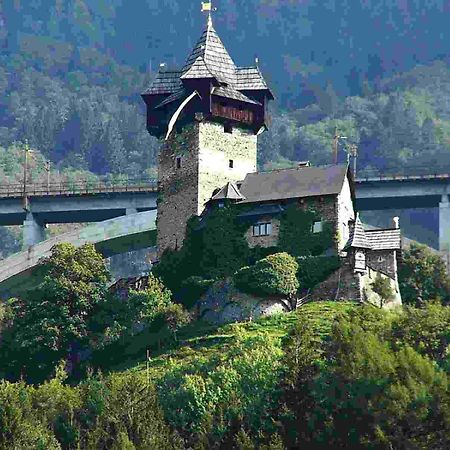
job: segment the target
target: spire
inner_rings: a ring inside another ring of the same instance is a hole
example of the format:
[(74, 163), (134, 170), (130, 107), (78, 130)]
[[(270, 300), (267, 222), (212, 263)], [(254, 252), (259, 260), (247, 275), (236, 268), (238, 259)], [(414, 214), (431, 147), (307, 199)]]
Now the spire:
[(181, 79), (198, 78), (197, 70), (189, 70), (194, 66), (202, 68), (202, 74), (208, 72), (220, 82), (223, 82), (229, 85), (234, 85), (236, 77), (236, 67), (232, 59), (215, 30), (212, 23), (211, 11), (215, 10), (210, 3), (202, 3), (202, 11), (208, 11), (209, 13), (207, 26), (188, 57), (182, 71)]

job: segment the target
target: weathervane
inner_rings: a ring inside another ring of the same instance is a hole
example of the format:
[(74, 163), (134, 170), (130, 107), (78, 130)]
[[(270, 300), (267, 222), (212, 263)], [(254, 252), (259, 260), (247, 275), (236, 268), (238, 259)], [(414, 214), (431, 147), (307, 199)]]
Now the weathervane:
[(211, 13), (217, 10), (217, 8), (213, 8), (212, 4), (212, 0), (205, 2), (201, 2), (201, 12), (209, 11), (208, 12), (208, 26), (212, 26), (212, 20)]

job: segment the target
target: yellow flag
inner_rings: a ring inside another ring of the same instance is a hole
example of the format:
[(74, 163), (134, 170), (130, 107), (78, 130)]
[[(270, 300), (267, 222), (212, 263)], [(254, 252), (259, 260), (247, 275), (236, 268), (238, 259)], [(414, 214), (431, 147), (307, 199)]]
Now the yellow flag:
[(202, 7), (201, 11), (203, 12), (206, 11), (210, 11), (212, 10), (212, 6), (211, 2), (203, 2), (201, 3)]

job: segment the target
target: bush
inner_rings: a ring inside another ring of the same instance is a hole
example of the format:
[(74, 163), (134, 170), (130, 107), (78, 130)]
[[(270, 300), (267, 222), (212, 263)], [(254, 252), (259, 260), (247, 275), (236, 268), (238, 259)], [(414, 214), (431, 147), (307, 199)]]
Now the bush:
[(429, 302), (422, 308), (405, 307), (402, 312), (393, 323), (393, 335), (396, 342), (400, 345), (408, 344), (421, 354), (430, 358), (436, 361), (441, 365), (450, 369), (450, 307), (441, 305), (437, 302)]
[(297, 274), (297, 278), (302, 289), (311, 289), (324, 280), (336, 270), (340, 267), (340, 258), (337, 256), (303, 256), (296, 259), (299, 266)]
[(283, 252), (274, 254), (260, 260), (254, 266), (241, 268), (235, 275), (234, 280), (236, 287), (244, 292), (257, 295), (293, 296), (297, 292), (299, 285), (296, 275), (298, 268), (298, 264), (294, 258), (288, 254)]
[[(256, 436), (264, 432), (274, 432), (272, 413), (279, 395), (277, 385), (282, 368), (280, 343), (278, 339), (265, 336), (247, 338), (238, 334), (237, 339), (233, 346), (232, 352), (228, 353), (226, 360), (216, 359), (194, 363), (186, 367), (174, 360), (166, 372), (157, 383), (159, 401), (169, 423), (189, 439), (196, 438), (195, 433), (204, 433), (209, 441), (204, 448), (215, 448), (220, 443), (220, 448), (232, 448), (224, 442), (228, 433), (233, 433), (236, 424), (242, 424)], [(190, 441), (188, 447), (194, 447)]]
[(381, 307), (392, 299), (394, 295), (394, 292), (391, 286), (390, 279), (388, 278), (384, 278), (378, 273), (371, 285), (372, 290), (380, 297), (380, 307)]
[(180, 296), (182, 301), (182, 304), (189, 308), (189, 307), (193, 306), (196, 301), (214, 284), (215, 280), (205, 279), (199, 276), (192, 276), (181, 282)]
[(166, 307), (161, 311), (161, 315), (163, 319), (169, 330), (175, 333), (178, 329), (187, 324), (191, 322), (191, 317), (188, 312), (184, 309), (182, 305), (172, 303)]
[(413, 306), (419, 306), (424, 304), (428, 300), (439, 298), (447, 305), (450, 299), (450, 279), (447, 273), (444, 261), (439, 255), (432, 252), (429, 248), (424, 245), (413, 243), (410, 248), (403, 251), (402, 265), (400, 263), (398, 274), (400, 289), (403, 303), (409, 304)]

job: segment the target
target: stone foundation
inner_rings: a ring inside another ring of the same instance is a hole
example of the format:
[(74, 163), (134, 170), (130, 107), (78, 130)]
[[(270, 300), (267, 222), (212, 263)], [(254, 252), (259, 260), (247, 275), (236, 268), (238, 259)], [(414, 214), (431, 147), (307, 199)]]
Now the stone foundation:
[(215, 283), (198, 302), (198, 318), (206, 321), (210, 323), (219, 325), (227, 323), (253, 320), (261, 317), (289, 311), (288, 303), (278, 298), (262, 298), (246, 294), (238, 291), (230, 280), (225, 280)]

